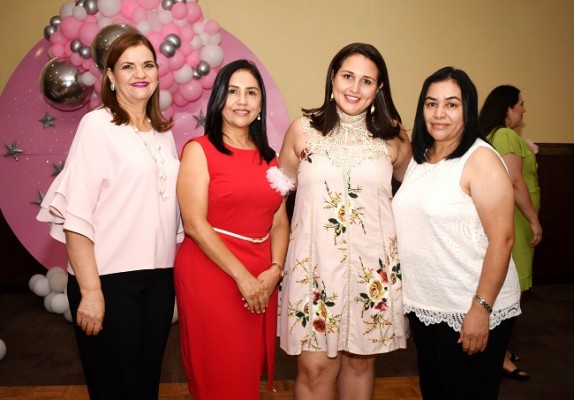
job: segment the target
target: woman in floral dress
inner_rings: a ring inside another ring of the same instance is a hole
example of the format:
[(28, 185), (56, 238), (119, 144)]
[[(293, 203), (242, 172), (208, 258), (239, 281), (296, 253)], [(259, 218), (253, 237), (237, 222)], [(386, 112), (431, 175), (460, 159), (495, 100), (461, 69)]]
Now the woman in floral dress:
[(400, 180), (411, 156), (410, 143), (400, 124), (401, 119), (392, 101), (387, 70), (381, 54), (371, 45), (356, 43), (344, 47), (333, 59), (328, 69), (324, 105), (315, 109), (303, 109), (304, 115), (293, 122), (286, 135), (280, 155), (280, 164), (285, 173), (297, 180), (297, 192), (281, 298), (280, 315), (281, 346), (289, 355), (298, 355), (298, 373), (295, 385), (296, 399), (332, 399), (338, 393), (340, 399), (370, 399), (373, 393), (375, 355), (406, 347), (402, 300), (400, 267), (396, 247), (395, 226), (390, 204), (392, 197), (391, 181), (393, 176)]

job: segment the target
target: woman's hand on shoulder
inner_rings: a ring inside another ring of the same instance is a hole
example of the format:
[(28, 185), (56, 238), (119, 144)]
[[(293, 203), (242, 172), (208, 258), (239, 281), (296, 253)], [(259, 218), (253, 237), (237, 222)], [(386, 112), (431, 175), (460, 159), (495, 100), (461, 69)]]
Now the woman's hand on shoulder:
[(400, 136), (387, 141), (386, 144), (389, 150), (393, 167), (393, 177), (398, 181), (402, 182), (405, 172), (412, 157), (412, 149), (409, 137), (406, 131), (401, 126)]
[(304, 149), (306, 143), (306, 139), (303, 130), (301, 118), (300, 116), (292, 122), (285, 135), (279, 156), (279, 161), (281, 169), (291, 178), (295, 179), (297, 175), (297, 170), (301, 153)]

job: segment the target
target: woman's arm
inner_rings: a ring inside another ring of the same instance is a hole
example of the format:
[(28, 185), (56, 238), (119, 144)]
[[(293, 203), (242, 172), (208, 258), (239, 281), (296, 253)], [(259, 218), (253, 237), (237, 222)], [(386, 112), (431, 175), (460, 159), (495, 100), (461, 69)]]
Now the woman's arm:
[(402, 128), (400, 132), (400, 137), (395, 138), (386, 142), (387, 145), (391, 154), (391, 158), (393, 167), (393, 178), (400, 182), (402, 182), (405, 172), (412, 156), (412, 149), (410, 140), (407, 132)]
[(540, 224), (537, 212), (532, 202), (528, 188), (522, 174), (522, 158), (514, 153), (507, 153), (502, 157), (507, 167), (510, 178), (514, 191), (514, 201), (516, 205), (529, 222), (531, 230), (533, 234), (533, 238), (529, 245), (534, 246), (539, 244), (542, 238), (542, 228)]
[[(513, 214), (514, 204), (513, 189), (508, 175), (501, 160), (495, 152), (487, 148), (479, 148), (469, 159), (463, 171), (461, 185), (464, 191), (471, 196), (488, 239), (488, 243), (476, 292), (483, 299), (492, 307), (507, 275), (514, 236)], [(459, 341), (463, 346), (463, 350), (470, 355), (485, 349), (488, 341), (489, 327), (489, 312), (474, 299), (469, 299), (471, 306), (463, 322)]]
[(286, 210), (286, 202), (284, 199), (281, 205), (274, 215), (273, 224), (270, 231), (271, 249), (271, 263), (268, 269), (264, 271), (258, 276), (258, 280), (266, 287), (269, 296), (272, 294), (282, 274), (289, 240), (289, 223)]
[(280, 166), (284, 173), (291, 178), (296, 179), (298, 166), (300, 161), (300, 156), (305, 146), (306, 140), (303, 131), (301, 118), (296, 118), (291, 124), (285, 135), (281, 150), (280, 149), (279, 160)]
[(185, 146), (181, 161), (177, 184), (177, 195), (181, 211), (185, 232), (198, 246), (204, 253), (211, 260), (225, 272), (234, 279), (251, 312), (264, 312), (268, 304), (268, 295), (266, 289), (247, 269), (227, 247), (207, 220), (208, 194), (210, 179), (205, 155), (200, 145), (195, 142), (191, 142)]
[(105, 303), (103, 294), (101, 288), (100, 279), (96, 264), (93, 241), (80, 234), (65, 230), (67, 252), (70, 264), (73, 270), (79, 286), (81, 294), (81, 299), (76, 316), (76, 323), (88, 336), (93, 335), (97, 335), (102, 330), (102, 326), (105, 310)]

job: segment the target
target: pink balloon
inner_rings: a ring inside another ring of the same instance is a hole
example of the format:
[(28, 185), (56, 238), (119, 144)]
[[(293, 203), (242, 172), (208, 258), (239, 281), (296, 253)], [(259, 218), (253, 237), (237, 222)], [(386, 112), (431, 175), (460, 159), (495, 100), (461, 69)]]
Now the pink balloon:
[(138, 4), (133, 0), (123, 0), (121, 5), (120, 12), (121, 15), (129, 20), (133, 18), (133, 13), (136, 8), (138, 8)]
[(91, 46), (100, 29), (96, 23), (84, 23), (81, 27), (79, 31), (79, 39), (83, 44), (87, 46)]
[(169, 89), (174, 83), (175, 81), (173, 75), (174, 74), (170, 71), (159, 80), (160, 84), (160, 89), (165, 90)]
[(82, 65), (84, 60), (78, 53), (73, 53), (70, 57), (70, 61), (74, 66), (78, 67)]
[(157, 56), (158, 72), (160, 77), (165, 76), (169, 71), (170, 73), (170, 68), (168, 60), (162, 53), (158, 53)]
[(162, 35), (158, 32), (151, 32), (147, 37), (148, 39), (152, 44), (157, 54), (158, 52), (159, 54), (159, 49), (164, 40)]
[(198, 81), (194, 79), (188, 83), (179, 87), (179, 92), (184, 99), (192, 102), (200, 98), (202, 94), (203, 90), (201, 85)]
[(169, 34), (174, 34), (178, 36), (179, 38), (180, 34), (180, 30), (179, 28), (176, 24), (172, 23), (170, 23), (162, 26), (161, 31), (162, 36), (165, 37)]
[(176, 3), (172, 5), (171, 11), (173, 16), (178, 19), (183, 19), (187, 16), (188, 12), (188, 8), (185, 3)]
[(189, 42), (195, 36), (195, 32), (194, 32), (192, 27), (188, 24), (180, 30), (180, 37), (183, 43), (184, 42)]
[(82, 68), (86, 70), (90, 70), (93, 63), (91, 59), (84, 59), (82, 63)]
[(63, 57), (65, 53), (64, 48), (61, 44), (53, 44), (49, 49), (49, 54), (52, 58), (57, 57), (57, 58), (62, 57)]
[(50, 44), (54, 45), (58, 44), (63, 45), (68, 39), (62, 35), (62, 33), (58, 31), (56, 31), (50, 36), (49, 40)]
[(186, 63), (192, 67), (192, 68), (196, 68), (199, 65), (200, 61), (201, 61), (199, 52), (195, 51), (192, 52), (192, 53), (187, 56), (186, 57)]
[(182, 97), (182, 95), (178, 92), (172, 95), (172, 104), (173, 104), (178, 107), (183, 107), (188, 104), (188, 101)]
[(207, 75), (202, 76), (199, 81), (203, 89), (209, 90), (212, 89), (217, 73), (216, 70), (212, 68)]
[(137, 0), (137, 3), (142, 7), (148, 10), (153, 10), (159, 5), (161, 0)]
[(185, 63), (185, 57), (183, 53), (179, 51), (175, 51), (177, 52), (168, 60), (170, 68), (172, 71), (176, 71), (180, 69)]
[(58, 28), (64, 37), (70, 40), (76, 39), (78, 36), (79, 30), (83, 22), (78, 20), (71, 16), (62, 18), (60, 26)]
[(132, 20), (136, 23), (147, 19), (147, 12), (144, 8), (140, 7), (137, 7), (133, 10), (132, 15)]
[(193, 2), (187, 3), (188, 10), (187, 17), (187, 18), (190, 23), (194, 23), (202, 18), (202, 11), (200, 7), (197, 3)]
[(179, 52), (183, 53), (183, 55), (187, 56), (191, 54), (194, 50), (192, 45), (188, 42), (182, 42), (181, 46), (178, 51)]
[(214, 20), (210, 20), (205, 23), (205, 32), (211, 35), (216, 33), (219, 32), (219, 24)]
[(174, 114), (173, 108), (174, 107), (170, 106), (166, 109), (161, 111), (164, 117), (169, 120), (170, 119), (172, 119)]

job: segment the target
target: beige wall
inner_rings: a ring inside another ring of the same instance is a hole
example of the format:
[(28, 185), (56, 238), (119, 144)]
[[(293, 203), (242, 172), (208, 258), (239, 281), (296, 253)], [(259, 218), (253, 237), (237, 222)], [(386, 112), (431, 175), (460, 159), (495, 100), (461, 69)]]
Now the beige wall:
[[(200, 0), (199, 4), (207, 17), (217, 20), (223, 28), (238, 38), (257, 55), (274, 78), (286, 101), (291, 118), (297, 117), (300, 107), (314, 107), (320, 105), (327, 65), (334, 54), (343, 46), (356, 40), (374, 44), (385, 57), (389, 70), (394, 98), (405, 125), (410, 130), (422, 81), (440, 67), (451, 65), (466, 70), (477, 86), (481, 103), (492, 88), (500, 84), (509, 83), (521, 88), (528, 112), (522, 134), (538, 142), (574, 143), (574, 131), (570, 119), (573, 108), (574, 78), (574, 0), (290, 0)], [(4, 86), (13, 71), (24, 56), (43, 36), (43, 29), (53, 15), (57, 15), (64, 0), (0, 0), (0, 37), (2, 41), (0, 63), (0, 89)]]

